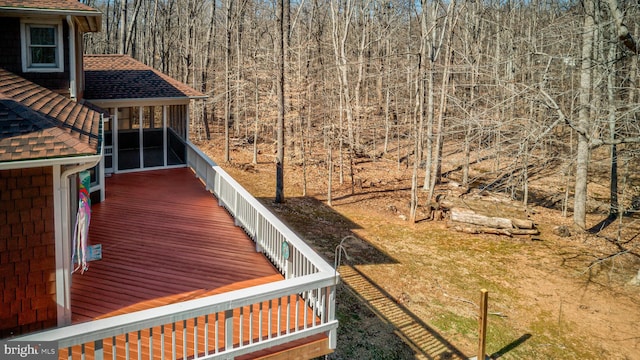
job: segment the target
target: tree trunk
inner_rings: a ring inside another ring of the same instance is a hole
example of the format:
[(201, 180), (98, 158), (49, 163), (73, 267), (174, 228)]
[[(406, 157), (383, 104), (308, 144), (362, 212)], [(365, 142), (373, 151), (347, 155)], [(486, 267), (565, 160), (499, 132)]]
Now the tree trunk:
[[(615, 62), (617, 55), (617, 47), (612, 45), (611, 45), (609, 50), (608, 63), (609, 65), (607, 81), (607, 87), (609, 107), (608, 121), (609, 129), (609, 137), (611, 141), (615, 143), (616, 135), (616, 127), (617, 109), (615, 95), (615, 83), (616, 67)], [(611, 155), (610, 174), (610, 203), (609, 216), (613, 218), (619, 213), (618, 192), (618, 164), (617, 145), (613, 143), (610, 146)]]
[(290, 0), (277, 0), (277, 42), (276, 46), (277, 78), (276, 90), (277, 94), (277, 144), (276, 167), (276, 188), (275, 203), (284, 203), (284, 168), (285, 146), (284, 132), (285, 128), (285, 96), (284, 92), (285, 58), (285, 37), (288, 36), (288, 31), (285, 16), (285, 11), (289, 8), (284, 4)]
[(225, 29), (226, 33), (225, 34), (226, 41), (225, 42), (225, 73), (224, 77), (225, 85), (224, 129), (225, 138), (224, 139), (224, 161), (228, 163), (230, 160), (230, 136), (229, 129), (231, 125), (230, 117), (231, 115), (231, 94), (230, 73), (231, 51), (232, 10), (234, 2), (233, 0), (227, 0), (226, 5)]
[(120, 14), (119, 41), (120, 39), (119, 46), (119, 54), (126, 54), (126, 41), (127, 35), (126, 37), (127, 17), (127, 0), (120, 0)]
[(590, 94), (592, 86), (591, 73), (593, 50), (593, 41), (595, 28), (594, 13), (594, 0), (584, 0), (585, 9), (582, 38), (581, 68), (579, 96), (579, 100), (580, 108), (578, 114), (578, 126), (581, 130), (578, 139), (576, 158), (576, 171), (574, 201), (574, 223), (582, 228), (586, 228), (586, 212), (588, 164), (590, 153), (588, 140), (586, 136), (589, 132), (591, 107), (590, 100)]

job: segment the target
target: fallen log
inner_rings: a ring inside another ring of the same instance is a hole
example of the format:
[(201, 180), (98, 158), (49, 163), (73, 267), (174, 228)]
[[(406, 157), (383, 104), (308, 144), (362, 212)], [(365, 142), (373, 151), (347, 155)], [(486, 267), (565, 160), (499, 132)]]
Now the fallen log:
[(536, 229), (502, 229), (487, 227), (483, 227), (470, 224), (466, 223), (460, 223), (452, 221), (447, 221), (447, 227), (453, 230), (469, 234), (481, 234), (479, 233), (489, 234), (509, 236), (510, 237), (520, 235), (538, 235), (539, 231)]
[(469, 224), (456, 223), (452, 221), (448, 221), (446, 224), (447, 227), (452, 229), (456, 231), (471, 234), (478, 234), (479, 232), (477, 228), (478, 227), (467, 225)]
[(511, 219), (512, 223), (516, 228), (521, 229), (534, 229), (534, 225), (533, 221), (529, 220), (517, 219)]
[(511, 237), (513, 235), (511, 231), (512, 230), (505, 229), (501, 229), (486, 227), (482, 227), (477, 230), (481, 233), (491, 234), (498, 235), (503, 235)]
[(513, 229), (513, 224), (511, 219), (496, 217), (492, 217), (478, 214), (471, 210), (466, 209), (454, 208), (450, 209), (451, 216), (451, 220), (459, 222), (472, 224), (481, 226), (486, 227), (498, 229)]
[(511, 229), (510, 232), (514, 235), (539, 235), (539, 231), (536, 229)]
[(498, 235), (512, 236), (508, 229), (502, 229), (487, 227), (482, 227), (469, 224), (465, 223), (459, 223), (452, 221), (447, 222), (447, 227), (459, 232), (470, 234), (478, 234), (482, 233)]

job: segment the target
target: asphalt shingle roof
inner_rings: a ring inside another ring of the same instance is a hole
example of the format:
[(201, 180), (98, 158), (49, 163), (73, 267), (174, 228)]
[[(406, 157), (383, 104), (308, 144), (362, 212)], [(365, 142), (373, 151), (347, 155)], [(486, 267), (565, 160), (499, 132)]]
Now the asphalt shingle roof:
[(76, 0), (0, 0), (0, 15), (4, 16), (8, 14), (12, 16), (19, 14), (18, 16), (65, 15), (71, 15), (78, 21), (79, 29), (84, 32), (99, 32), (102, 24), (102, 14), (99, 10), (95, 9)]
[(42, 159), (73, 156), (92, 155), (98, 153), (99, 126), (101, 117), (99, 112), (29, 81), (4, 69), (0, 68), (0, 162)]
[(94, 100), (119, 99), (173, 98), (201, 98), (206, 96), (202, 93), (126, 55), (84, 55), (85, 81), (85, 98)]
[(97, 10), (76, 0), (31, 0), (27, 1), (23, 0), (0, 0), (0, 7), (10, 8), (27, 9), (54, 10), (61, 10), (82, 11), (97, 12)]

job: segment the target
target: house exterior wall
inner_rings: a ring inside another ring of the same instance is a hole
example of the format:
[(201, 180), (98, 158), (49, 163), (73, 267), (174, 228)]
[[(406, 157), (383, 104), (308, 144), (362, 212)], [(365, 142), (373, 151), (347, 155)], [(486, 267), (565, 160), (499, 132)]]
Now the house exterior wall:
[(55, 246), (53, 190), (53, 172), (51, 167), (0, 171), (0, 338), (21, 334), (56, 326), (57, 322), (57, 306), (55, 300)]
[(62, 23), (63, 33), (64, 72), (23, 72), (22, 68), (20, 22), (20, 18), (14, 17), (0, 17), (0, 49), (0, 66), (37, 84), (68, 97), (70, 84), (69, 59), (69, 27), (65, 20), (61, 19)]

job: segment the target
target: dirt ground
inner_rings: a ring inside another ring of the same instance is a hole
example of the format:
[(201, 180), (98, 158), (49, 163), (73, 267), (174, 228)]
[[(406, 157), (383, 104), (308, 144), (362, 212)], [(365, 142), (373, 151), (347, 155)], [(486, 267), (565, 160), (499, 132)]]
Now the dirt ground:
[[(472, 357), (477, 353), (477, 320), (480, 288), (489, 290), (489, 322), (487, 336), (487, 353), (493, 358), (516, 359), (640, 359), (640, 286), (629, 283), (640, 268), (637, 247), (640, 243), (640, 214), (632, 214), (617, 220), (599, 234), (575, 230), (570, 217), (563, 217), (559, 209), (540, 206), (549, 204), (550, 192), (557, 184), (551, 184), (547, 174), (532, 180), (532, 196), (536, 202), (522, 211), (522, 217), (532, 219), (541, 233), (536, 237), (457, 233), (447, 228), (444, 221), (427, 221), (423, 208), (419, 208), (417, 224), (408, 222), (411, 170), (385, 159), (360, 161), (355, 166), (356, 187), (352, 195), (347, 173), (341, 185), (337, 171), (333, 179), (332, 205), (327, 204), (327, 172), (324, 163), (311, 164), (306, 168), (307, 194), (303, 196), (303, 168), (290, 159), (285, 165), (285, 204), (273, 204), (275, 190), (275, 168), (272, 155), (260, 155), (256, 165), (251, 164), (251, 148), (233, 148), (231, 164), (222, 162), (222, 147), (212, 142), (197, 144), (251, 192), (266, 204), (329, 261), (333, 263), (336, 246), (346, 237), (343, 245), (348, 256), (343, 257), (344, 283), (338, 290), (338, 316), (340, 326), (337, 349), (330, 359), (396, 359)], [(402, 322), (406, 318), (426, 329), (450, 350), (431, 353), (429, 340), (416, 337)], [(347, 283), (350, 273), (357, 273), (378, 295), (387, 299), (386, 305)], [(490, 203), (512, 205), (513, 209), (523, 208), (503, 194), (486, 193)], [(600, 262), (596, 261), (619, 251), (616, 237), (632, 250)], [(607, 216), (602, 213), (595, 213), (588, 216), (589, 225), (595, 225)], [(557, 236), (555, 228), (564, 224), (571, 235), (566, 237)], [(605, 191), (602, 184), (590, 184), (590, 192)], [(440, 192), (447, 193), (445, 185)]]

